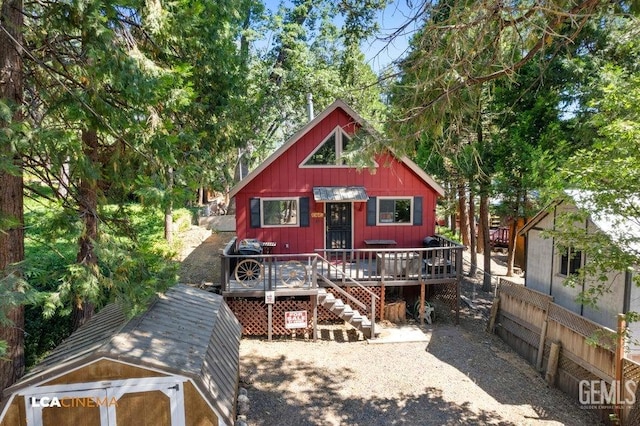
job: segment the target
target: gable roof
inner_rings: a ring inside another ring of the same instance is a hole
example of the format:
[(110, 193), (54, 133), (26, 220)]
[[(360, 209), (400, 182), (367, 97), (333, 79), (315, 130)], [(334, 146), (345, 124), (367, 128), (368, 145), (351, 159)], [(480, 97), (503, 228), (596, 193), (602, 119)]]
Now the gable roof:
[[(236, 184), (230, 191), (229, 196), (233, 197), (243, 188), (262, 172), (279, 157), (290, 148), (301, 138), (323, 120), (338, 108), (342, 109), (346, 114), (353, 118), (355, 122), (372, 133), (377, 133), (365, 120), (342, 100), (337, 99), (326, 109), (316, 116), (297, 132), (256, 168), (252, 171), (241, 181)], [(391, 153), (402, 163), (410, 169), (421, 179), (435, 190), (440, 196), (444, 196), (444, 188), (439, 184), (412, 160), (406, 156), (398, 157), (394, 151), (388, 148)]]
[(184, 376), (190, 378), (219, 416), (232, 425), (238, 376), (241, 326), (221, 296), (184, 285), (177, 285), (158, 297), (146, 312), (128, 321), (118, 304), (109, 304), (101, 310), (86, 324), (80, 328), (54, 350), (17, 383), (5, 390), (5, 395), (60, 375), (101, 358), (108, 358)]
[[(592, 199), (593, 193), (589, 191), (577, 190), (565, 190), (565, 194), (575, 205), (578, 209), (586, 211), (594, 225), (601, 231), (610, 237), (617, 246), (624, 250), (630, 250), (635, 253), (640, 253), (640, 223), (637, 221), (613, 212), (605, 210), (593, 204)], [(538, 213), (520, 230), (519, 234), (524, 235), (549, 214), (552, 208), (563, 203), (565, 199), (558, 199), (551, 203)], [(637, 205), (640, 205), (640, 199), (634, 200), (623, 200)]]

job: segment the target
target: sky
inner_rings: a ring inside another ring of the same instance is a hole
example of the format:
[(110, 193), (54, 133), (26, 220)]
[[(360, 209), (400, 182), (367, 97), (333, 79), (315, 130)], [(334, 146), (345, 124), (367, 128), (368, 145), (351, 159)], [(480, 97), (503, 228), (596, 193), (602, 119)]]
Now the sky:
[[(416, 13), (416, 7), (410, 5), (411, 0), (395, 0), (388, 5), (386, 9), (379, 13), (377, 19), (380, 30), (374, 37), (364, 42), (361, 47), (369, 64), (370, 64), (376, 73), (386, 66), (402, 57), (407, 53), (408, 43), (417, 28), (413, 22), (407, 24)], [(403, 26), (407, 27), (401, 30)]]
[[(403, 56), (407, 50), (409, 40), (413, 32), (416, 29), (414, 25), (410, 25), (403, 31), (391, 40), (389, 39), (398, 29), (404, 25), (415, 12), (416, 8), (412, 3), (422, 3), (409, 0), (393, 0), (384, 11), (378, 13), (377, 19), (380, 30), (375, 36), (363, 42), (361, 46), (367, 61), (372, 68), (377, 73), (386, 66)], [(265, 0), (266, 7), (275, 12), (282, 1), (287, 6), (292, 3), (288, 0)]]

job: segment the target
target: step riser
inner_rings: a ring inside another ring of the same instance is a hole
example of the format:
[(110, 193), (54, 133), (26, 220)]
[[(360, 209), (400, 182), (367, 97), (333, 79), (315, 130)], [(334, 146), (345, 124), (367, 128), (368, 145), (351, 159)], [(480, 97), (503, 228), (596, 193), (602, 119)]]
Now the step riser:
[(365, 337), (370, 338), (371, 336), (371, 321), (365, 316), (361, 314), (356, 310), (353, 310), (349, 304), (345, 304), (341, 299), (337, 298), (332, 294), (327, 292), (323, 288), (318, 294), (318, 302), (327, 309), (352, 326), (362, 332)]

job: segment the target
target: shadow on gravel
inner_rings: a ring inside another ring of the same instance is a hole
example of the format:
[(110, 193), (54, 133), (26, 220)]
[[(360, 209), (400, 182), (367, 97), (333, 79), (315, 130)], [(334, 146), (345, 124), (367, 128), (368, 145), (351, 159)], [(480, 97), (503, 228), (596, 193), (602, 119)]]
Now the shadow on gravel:
[[(248, 417), (248, 424), (254, 426), (352, 425), (438, 425), (479, 424), (514, 425), (514, 423), (503, 421), (499, 414), (485, 411), (475, 412), (469, 408), (469, 404), (457, 405), (443, 399), (440, 390), (433, 388), (424, 388), (424, 393), (418, 396), (408, 396), (396, 399), (386, 398), (382, 395), (364, 399), (345, 398), (341, 393), (342, 383), (355, 373), (350, 369), (342, 370), (338, 376), (325, 371), (320, 371), (311, 364), (300, 361), (292, 361), (282, 357), (276, 360), (254, 356), (250, 362), (243, 362), (244, 367), (254, 372), (255, 381), (268, 384), (269, 389), (257, 389), (250, 384), (245, 384), (250, 400), (250, 409)], [(295, 382), (303, 379), (314, 390), (301, 393), (295, 393)]]
[(426, 351), (463, 373), (476, 385), (501, 404), (516, 406), (528, 405), (538, 414), (530, 422), (554, 421), (567, 425), (599, 424), (594, 419), (594, 423), (584, 423), (589, 416), (587, 412), (575, 418), (569, 413), (575, 413), (577, 405), (567, 411), (567, 404), (574, 404), (567, 396), (557, 389), (548, 388), (546, 383), (537, 371), (496, 336), (484, 332), (486, 323), (475, 318), (468, 311), (462, 316), (460, 327), (445, 325), (434, 328), (430, 343)]

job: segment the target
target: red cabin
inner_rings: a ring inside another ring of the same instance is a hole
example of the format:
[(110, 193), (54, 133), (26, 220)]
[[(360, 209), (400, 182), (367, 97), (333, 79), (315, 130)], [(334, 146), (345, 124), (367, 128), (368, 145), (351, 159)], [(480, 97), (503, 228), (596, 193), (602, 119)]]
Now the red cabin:
[(338, 100), (293, 135), (289, 140), (231, 191), (236, 203), (236, 239), (229, 243), (223, 254), (221, 292), (248, 335), (289, 334), (289, 327), (299, 327), (286, 321), (292, 315), (314, 319), (308, 323), (302, 320), (300, 326), (312, 331), (317, 338), (317, 321), (342, 319), (372, 338), (376, 336), (375, 321), (385, 315), (385, 301), (403, 299), (401, 306), (411, 306), (421, 321), (430, 321), (431, 311), (426, 299), (441, 300), (459, 314), (459, 284), (462, 267), (462, 246), (441, 237), (434, 237), (436, 200), (445, 191), (409, 158), (396, 156), (390, 149), (374, 157), (374, 167), (361, 170), (346, 163), (343, 158), (359, 129), (370, 131), (362, 118), (342, 101)]
[(273, 254), (310, 253), (317, 249), (355, 249), (379, 246), (394, 247), (420, 247), (424, 238), (435, 234), (435, 218), (436, 198), (444, 194), (442, 187), (407, 157), (397, 157), (390, 150), (375, 157), (375, 168), (360, 170), (344, 163), (342, 153), (348, 149), (354, 134), (366, 124), (361, 117), (341, 100), (337, 100), (294, 135), (263, 163), (232, 189), (230, 194), (236, 200), (236, 229), (238, 240), (251, 239), (275, 243)]

